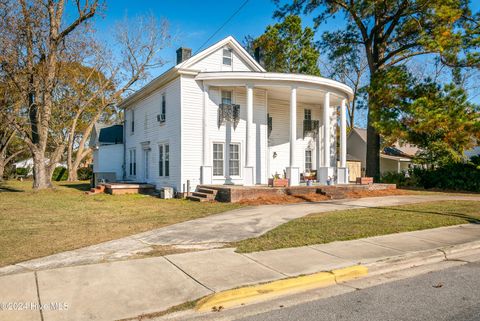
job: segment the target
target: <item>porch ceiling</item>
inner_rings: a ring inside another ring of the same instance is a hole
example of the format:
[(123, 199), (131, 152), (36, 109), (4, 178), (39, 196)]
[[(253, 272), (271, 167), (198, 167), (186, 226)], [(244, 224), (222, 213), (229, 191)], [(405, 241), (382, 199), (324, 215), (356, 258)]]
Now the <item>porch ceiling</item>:
[[(308, 104), (323, 105), (325, 91), (319, 90), (315, 90), (299, 88), (297, 91), (297, 102), (302, 103)], [(290, 97), (290, 92), (289, 88), (277, 87), (265, 87), (259, 86), (255, 88), (259, 88), (267, 90), (269, 99), (284, 100), (289, 101)], [(330, 100), (332, 105), (340, 105), (342, 98), (336, 95), (332, 95)]]

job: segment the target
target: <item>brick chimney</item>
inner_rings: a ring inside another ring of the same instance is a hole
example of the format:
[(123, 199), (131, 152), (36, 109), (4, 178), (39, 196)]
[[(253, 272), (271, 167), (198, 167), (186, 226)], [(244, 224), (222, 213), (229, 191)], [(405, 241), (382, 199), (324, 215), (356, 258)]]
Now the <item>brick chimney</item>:
[(263, 67), (265, 67), (264, 56), (263, 49), (260, 47), (256, 47), (254, 50), (254, 59)]
[(179, 64), (190, 58), (192, 54), (192, 50), (189, 48), (179, 47), (176, 52), (177, 56), (177, 64)]

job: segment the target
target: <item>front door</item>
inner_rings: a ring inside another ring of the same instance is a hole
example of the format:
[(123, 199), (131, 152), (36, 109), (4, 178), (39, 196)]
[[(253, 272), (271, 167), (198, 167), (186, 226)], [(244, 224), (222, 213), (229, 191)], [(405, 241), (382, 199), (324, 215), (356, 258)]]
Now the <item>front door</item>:
[(148, 181), (149, 179), (149, 155), (150, 151), (149, 149), (145, 149), (144, 152), (144, 181)]

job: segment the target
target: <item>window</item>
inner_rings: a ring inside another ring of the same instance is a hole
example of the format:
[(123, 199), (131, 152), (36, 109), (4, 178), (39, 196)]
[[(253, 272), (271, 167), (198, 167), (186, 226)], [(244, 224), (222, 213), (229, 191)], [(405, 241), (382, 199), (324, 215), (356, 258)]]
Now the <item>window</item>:
[(131, 134), (133, 134), (135, 130), (135, 115), (134, 110), (131, 110)]
[(232, 51), (228, 48), (224, 48), (223, 51), (223, 65), (231, 66), (232, 64)]
[(267, 114), (267, 120), (268, 132), (268, 136), (269, 138), (271, 134), (273, 129), (273, 120), (272, 116), (269, 115), (271, 114)]
[(159, 147), (159, 176), (163, 176), (168, 177), (169, 175), (169, 144), (160, 144)]
[(223, 91), (222, 89), (221, 96), (221, 100), (222, 104), (224, 104), (228, 105), (232, 104), (232, 92), (230, 91)]
[(161, 114), (161, 120), (164, 121), (166, 120), (166, 97), (165, 92), (163, 95), (162, 93), (162, 97)]
[(229, 175), (232, 176), (239, 176), (240, 174), (240, 145), (238, 144), (230, 144), (229, 159)]
[(149, 159), (150, 149), (144, 149), (144, 176), (145, 180), (148, 180), (149, 178)]
[(163, 166), (164, 160), (164, 147), (163, 145), (159, 145), (159, 176), (164, 176), (164, 170)]
[(223, 170), (224, 163), (223, 148), (223, 144), (219, 143), (214, 143), (213, 146), (213, 176), (224, 176), (224, 168)]
[(167, 144), (165, 144), (165, 160), (164, 164), (165, 170), (165, 176), (169, 177), (169, 145)]
[(129, 175), (131, 176), (135, 176), (136, 174), (136, 149), (130, 149), (129, 152)]
[(304, 109), (304, 120), (311, 120), (312, 118), (311, 113), (311, 109)]
[(305, 172), (311, 172), (312, 170), (312, 150), (305, 150)]

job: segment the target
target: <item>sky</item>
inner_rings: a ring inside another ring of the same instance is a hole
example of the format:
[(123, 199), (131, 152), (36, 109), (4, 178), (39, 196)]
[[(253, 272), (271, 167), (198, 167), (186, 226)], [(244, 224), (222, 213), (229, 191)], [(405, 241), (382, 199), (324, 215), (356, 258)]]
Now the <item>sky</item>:
[[(158, 18), (168, 19), (170, 33), (173, 38), (172, 45), (161, 53), (162, 58), (167, 62), (164, 66), (151, 72), (152, 77), (157, 76), (174, 65), (176, 57), (175, 50), (182, 46), (191, 48), (194, 53), (230, 35), (234, 36), (241, 44), (247, 35), (256, 36), (262, 34), (267, 26), (277, 22), (272, 16), (276, 8), (272, 0), (249, 0), (235, 16), (209, 41), (205, 43), (233, 13), (241, 7), (245, 0), (205, 0), (201, 1), (185, 0), (106, 0), (106, 7), (102, 13), (95, 18), (95, 24), (99, 37), (107, 39), (112, 35), (111, 31), (116, 22), (123, 20), (126, 16), (131, 17), (147, 14), (152, 14)], [(323, 31), (328, 29), (333, 30), (340, 28), (344, 25), (342, 16), (338, 16), (327, 25), (320, 26), (315, 39), (319, 39)], [(357, 117), (359, 126), (363, 126), (366, 121), (364, 112), (360, 111)], [(474, 12), (480, 10), (480, 0), (473, 0), (471, 6)], [(312, 17), (304, 17), (303, 21), (304, 25), (312, 25)], [(480, 103), (480, 97), (474, 101)]]
[[(220, 1), (208, 0), (196, 1), (186, 0), (182, 1), (164, 0), (157, 1), (153, 0), (139, 0), (133, 1), (117, 0), (115, 1), (107, 1), (107, 7), (102, 18), (97, 18), (96, 24), (98, 32), (108, 34), (108, 30), (114, 25), (116, 21), (122, 20), (125, 16), (132, 17), (139, 15), (152, 13), (155, 17), (168, 19), (170, 27), (170, 32), (174, 39), (171, 47), (163, 53), (165, 59), (171, 62), (163, 68), (168, 68), (173, 65), (175, 58), (175, 51), (178, 47), (183, 46), (190, 48), (195, 52), (242, 4), (245, 0), (230, 0)], [(230, 35), (234, 36), (238, 41), (242, 42), (246, 35), (258, 35), (262, 33), (267, 25), (273, 22), (272, 16), (275, 6), (271, 0), (250, 0), (226, 26), (222, 29), (202, 49)]]

